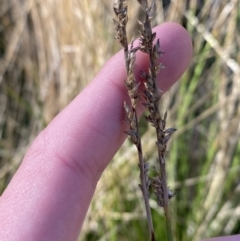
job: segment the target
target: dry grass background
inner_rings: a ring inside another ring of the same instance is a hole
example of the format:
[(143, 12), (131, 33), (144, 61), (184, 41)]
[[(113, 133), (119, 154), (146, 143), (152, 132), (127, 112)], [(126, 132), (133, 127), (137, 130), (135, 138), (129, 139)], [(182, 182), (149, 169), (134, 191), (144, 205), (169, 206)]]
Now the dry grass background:
[[(176, 190), (176, 196), (171, 204), (174, 226), (175, 240), (197, 240), (206, 237), (236, 233), (240, 231), (240, 157), (240, 128), (239, 124), (240, 116), (239, 102), (240, 90), (240, 4), (238, 0), (209, 0), (173, 1), (165, 10), (159, 0), (159, 13), (155, 22), (172, 21), (178, 22), (188, 29), (192, 37), (194, 50), (193, 61), (182, 79), (164, 96), (161, 107), (169, 113), (169, 125), (179, 128), (173, 139), (168, 155), (168, 168), (171, 188)], [(112, 1), (62, 0), (0, 0), (0, 159), (0, 187), (2, 192), (18, 167), (26, 150), (34, 138), (60, 110), (64, 108), (91, 80), (107, 59), (120, 48), (113, 39), (112, 20)], [(144, 210), (138, 185), (138, 172), (135, 148), (127, 140), (101, 178), (81, 235), (80, 240), (147, 240), (147, 227), (143, 214)], [(152, 198), (150, 203), (152, 207), (158, 240), (164, 240), (165, 228), (163, 213)], [(145, 152), (149, 160), (154, 163), (156, 159), (155, 143), (151, 130), (143, 125)], [(129, 7), (131, 19), (130, 35), (137, 34), (135, 15), (140, 16), (138, 4), (132, 0)]]

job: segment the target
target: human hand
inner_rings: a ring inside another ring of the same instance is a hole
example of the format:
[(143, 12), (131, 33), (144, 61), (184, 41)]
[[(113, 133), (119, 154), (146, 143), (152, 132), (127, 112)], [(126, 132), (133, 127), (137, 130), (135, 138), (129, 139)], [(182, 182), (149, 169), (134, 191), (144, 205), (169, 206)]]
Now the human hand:
[[(0, 199), (0, 221), (1, 225), (0, 236), (0, 241), (36, 241), (40, 240), (59, 241), (66, 241), (77, 240), (83, 222), (97, 183), (103, 171), (127, 136), (122, 132), (127, 129), (123, 121), (124, 117), (123, 102), (128, 99), (123, 81), (125, 77), (125, 69), (123, 61), (123, 52), (121, 51), (111, 58), (95, 78), (38, 136), (28, 151), (20, 167)], [(181, 26), (171, 23), (166, 23), (155, 28), (163, 50), (166, 54), (162, 56), (161, 61), (168, 67), (159, 73), (159, 88), (164, 91), (168, 90), (172, 84), (178, 80), (189, 64), (192, 50), (191, 41), (186, 31)], [(138, 76), (140, 70), (146, 70), (147, 60), (145, 55), (138, 53), (135, 71)], [(214, 241), (233, 241), (238, 239), (230, 238), (228, 239), (218, 239)]]

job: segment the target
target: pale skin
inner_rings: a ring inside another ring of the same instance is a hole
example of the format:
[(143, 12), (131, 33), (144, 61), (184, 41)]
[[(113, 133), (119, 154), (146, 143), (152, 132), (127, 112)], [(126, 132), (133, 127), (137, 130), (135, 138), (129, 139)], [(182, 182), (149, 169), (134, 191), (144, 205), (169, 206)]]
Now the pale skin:
[[(123, 52), (119, 52), (108, 61), (99, 73), (87, 87), (58, 115), (52, 121), (39, 135), (35, 140), (28, 151), (21, 165), (8, 186), (0, 198), (0, 241), (40, 241), (44, 240), (59, 241), (76, 241), (80, 232), (86, 213), (95, 190), (96, 185), (102, 173), (127, 136), (122, 132), (128, 128), (124, 122), (123, 102), (128, 99), (126, 90), (123, 81), (125, 77), (125, 70), (123, 58)], [(191, 40), (185, 29), (175, 23), (166, 23), (154, 28), (161, 43), (162, 49), (165, 53), (161, 58), (161, 62), (165, 64), (167, 68), (161, 71), (158, 77), (160, 90), (166, 91), (179, 79), (189, 65), (192, 53)], [(147, 70), (147, 56), (138, 52), (135, 71), (137, 75), (142, 70)], [(212, 239), (212, 241), (235, 241), (240, 240), (240, 235)], [(142, 107), (137, 111), (142, 112)]]

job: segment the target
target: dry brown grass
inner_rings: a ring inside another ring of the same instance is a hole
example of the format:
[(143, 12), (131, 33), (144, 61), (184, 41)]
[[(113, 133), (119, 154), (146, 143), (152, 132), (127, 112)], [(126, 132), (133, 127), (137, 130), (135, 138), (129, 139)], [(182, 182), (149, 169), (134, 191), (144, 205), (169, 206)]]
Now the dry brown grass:
[(88, 1), (16, 1), (1, 1), (0, 24), (0, 37), (1, 57), (0, 61), (1, 105), (0, 113), (1, 119), (1, 147), (1, 176), (4, 177), (10, 170), (14, 170), (21, 160), (26, 148), (31, 141), (46, 124), (76, 96), (90, 81), (116, 48), (111, 33), (111, 15), (103, 12), (109, 12), (109, 2), (98, 2), (93, 5)]

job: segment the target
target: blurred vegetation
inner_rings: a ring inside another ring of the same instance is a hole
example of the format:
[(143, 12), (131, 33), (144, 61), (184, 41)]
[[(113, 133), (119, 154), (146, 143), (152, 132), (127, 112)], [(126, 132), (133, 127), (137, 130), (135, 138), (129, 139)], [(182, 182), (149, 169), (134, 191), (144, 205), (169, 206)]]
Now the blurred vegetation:
[[(175, 241), (194, 241), (209, 237), (239, 233), (240, 229), (240, 141), (240, 111), (239, 107), (240, 87), (240, 2), (236, 0), (187, 0), (158, 2), (159, 14), (155, 20), (157, 24), (166, 21), (178, 22), (189, 31), (193, 42), (193, 59), (189, 68), (181, 79), (162, 99), (161, 108), (168, 111), (168, 126), (179, 128), (172, 140), (167, 157), (168, 163), (168, 175), (171, 189), (175, 190), (176, 196), (171, 202)], [(50, 122), (52, 118), (72, 100), (91, 80), (107, 59), (120, 48), (114, 40), (112, 28), (112, 1), (108, 0), (91, 2), (86, 0), (47, 0), (0, 0), (0, 156), (0, 188), (2, 192), (11, 179), (19, 165), (26, 150), (36, 135)], [(148, 234), (141, 195), (138, 185), (138, 171), (135, 147), (126, 141), (104, 173), (99, 183), (79, 239), (91, 241), (118, 240), (147, 240)], [(165, 222), (162, 210), (157, 205), (152, 197), (150, 201), (153, 212), (153, 216), (158, 240), (165, 240)], [(153, 165), (156, 161), (156, 152), (154, 134), (151, 129), (146, 128), (143, 138), (147, 158)], [(130, 0), (130, 32), (137, 35), (135, 15), (140, 16), (138, 4)]]

